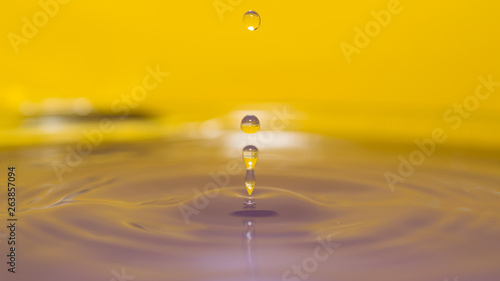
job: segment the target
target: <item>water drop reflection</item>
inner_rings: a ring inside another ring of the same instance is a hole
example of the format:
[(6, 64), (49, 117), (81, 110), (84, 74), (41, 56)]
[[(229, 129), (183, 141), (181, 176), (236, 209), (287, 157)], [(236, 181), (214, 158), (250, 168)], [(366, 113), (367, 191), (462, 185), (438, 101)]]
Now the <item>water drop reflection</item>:
[(250, 280), (255, 280), (255, 263), (253, 255), (253, 246), (252, 241), (254, 240), (255, 236), (255, 220), (251, 219), (243, 219), (243, 222), (246, 227), (246, 229), (244, 233), (244, 238), (246, 243), (246, 247), (247, 268), (249, 279)]
[(251, 218), (262, 217), (269, 217), (278, 215), (278, 213), (274, 211), (268, 210), (243, 210), (241, 211), (236, 211), (232, 213), (231, 214), (231, 215), (236, 216)]

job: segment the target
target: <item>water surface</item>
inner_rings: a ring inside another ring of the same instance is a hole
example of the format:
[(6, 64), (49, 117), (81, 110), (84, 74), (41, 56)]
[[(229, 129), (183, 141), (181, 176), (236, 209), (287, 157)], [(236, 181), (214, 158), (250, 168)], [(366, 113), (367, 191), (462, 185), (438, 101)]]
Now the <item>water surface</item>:
[[(15, 280), (172, 280), (180, 281), (201, 280), (285, 280), (358, 281), (362, 280), (435, 281), (451, 280), (500, 281), (500, 203), (500, 163), (498, 155), (457, 150), (438, 150), (392, 191), (384, 177), (385, 171), (397, 172), (398, 154), (407, 155), (414, 147), (379, 147), (350, 143), (312, 135), (298, 134), (292, 142), (276, 147), (262, 147), (256, 171), (255, 208), (243, 208), (246, 196), (241, 148), (228, 146), (228, 136), (210, 140), (160, 141), (98, 146), (59, 181), (52, 167), (54, 161), (65, 162), (66, 144), (4, 150), (0, 155), (4, 166), (16, 165), (18, 186), (18, 271), (13, 279), (4, 265), (0, 275)], [(194, 211), (190, 216), (182, 215), (181, 209)], [(0, 246), (4, 254), (7, 245), (3, 238)], [(1, 218), (6, 221), (5, 208), (1, 207)], [(300, 265), (301, 274), (294, 271)], [(203, 191), (207, 184), (211, 191)], [(329, 251), (322, 243), (329, 243)]]

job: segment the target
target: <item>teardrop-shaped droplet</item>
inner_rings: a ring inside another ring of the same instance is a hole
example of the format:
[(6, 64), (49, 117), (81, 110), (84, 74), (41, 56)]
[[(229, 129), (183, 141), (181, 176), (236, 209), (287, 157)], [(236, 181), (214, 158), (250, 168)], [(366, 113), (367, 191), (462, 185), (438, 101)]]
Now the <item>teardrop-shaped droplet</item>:
[(243, 150), (242, 152), (242, 156), (246, 166), (247, 170), (253, 170), (258, 159), (259, 154), (259, 150), (255, 146), (251, 145), (247, 145)]

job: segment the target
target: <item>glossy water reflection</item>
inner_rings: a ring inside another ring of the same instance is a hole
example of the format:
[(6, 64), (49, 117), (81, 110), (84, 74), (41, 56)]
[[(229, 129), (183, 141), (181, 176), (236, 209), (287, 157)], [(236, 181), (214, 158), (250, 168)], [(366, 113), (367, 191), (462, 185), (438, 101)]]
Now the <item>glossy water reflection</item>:
[[(137, 280), (279, 280), (295, 265), (302, 268), (301, 274), (291, 271), (285, 277), (312, 280), (376, 280), (439, 281), (456, 276), (461, 280), (498, 280), (500, 273), (498, 262), (500, 247), (499, 201), (500, 163), (497, 155), (448, 151), (438, 152), (392, 192), (386, 183), (382, 173), (397, 166), (397, 155), (406, 149), (374, 148), (311, 136), (317, 145), (275, 149), (261, 149), (259, 187), (253, 194), (254, 208), (244, 208), (242, 201), (248, 199), (243, 185), (244, 167), (239, 154), (234, 153), (234, 159), (222, 158), (225, 138), (208, 141), (178, 141), (126, 144), (99, 147), (59, 183), (50, 164), (65, 157), (64, 146), (16, 149), (1, 152), (2, 158), (17, 166), (19, 184), (19, 255), (23, 261), (15, 280), (110, 280), (123, 269)], [(229, 160), (241, 163), (240, 172), (233, 176), (224, 172)], [(178, 208), (183, 205), (196, 209), (187, 224)], [(223, 185), (216, 193), (200, 192), (209, 183)], [(328, 240), (341, 246), (333, 251), (325, 246)], [(2, 208), (1, 219), (7, 216)]]

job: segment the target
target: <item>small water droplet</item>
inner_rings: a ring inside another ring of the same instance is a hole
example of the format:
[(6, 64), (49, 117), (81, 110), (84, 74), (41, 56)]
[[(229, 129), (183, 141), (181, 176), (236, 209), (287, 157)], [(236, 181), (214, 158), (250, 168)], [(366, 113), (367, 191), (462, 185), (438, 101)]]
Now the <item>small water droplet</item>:
[(261, 20), (259, 15), (257, 12), (250, 10), (246, 12), (243, 17), (243, 21), (245, 28), (246, 28), (251, 31), (254, 31), (258, 29), (261, 23)]
[(242, 119), (241, 123), (241, 127), (242, 131), (248, 134), (252, 134), (257, 132), (260, 128), (260, 122), (258, 118), (256, 116), (252, 115), (247, 115)]

